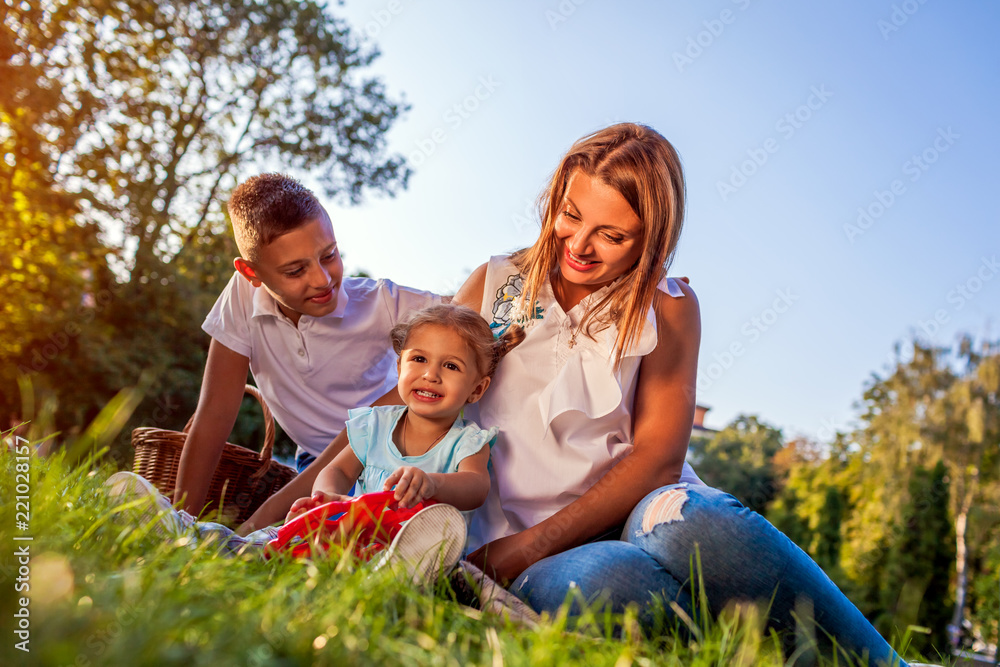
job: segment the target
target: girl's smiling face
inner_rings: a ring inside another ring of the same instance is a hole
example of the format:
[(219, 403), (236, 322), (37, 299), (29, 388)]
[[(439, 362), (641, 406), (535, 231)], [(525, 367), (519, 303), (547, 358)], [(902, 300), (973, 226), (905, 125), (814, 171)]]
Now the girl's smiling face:
[(477, 401), (490, 383), (490, 379), (481, 375), (475, 354), (463, 337), (449, 327), (433, 324), (426, 324), (411, 330), (400, 353), (398, 391), (409, 410), (424, 418), (454, 421), (464, 405)]
[(641, 221), (621, 194), (605, 183), (578, 170), (571, 175), (555, 222), (554, 229), (559, 254), (558, 263), (562, 279), (579, 289), (571, 290), (582, 294), (593, 292), (623, 275), (634, 266), (641, 256), (643, 245), (643, 229)]

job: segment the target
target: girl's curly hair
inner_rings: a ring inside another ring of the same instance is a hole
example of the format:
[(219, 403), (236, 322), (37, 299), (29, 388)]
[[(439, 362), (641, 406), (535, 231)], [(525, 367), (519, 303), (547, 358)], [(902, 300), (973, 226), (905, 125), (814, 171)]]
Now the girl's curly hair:
[(522, 328), (512, 324), (498, 339), (494, 339), (492, 330), (483, 318), (471, 308), (455, 304), (440, 304), (420, 310), (405, 322), (398, 323), (389, 334), (397, 356), (404, 349), (407, 338), (420, 326), (435, 325), (447, 327), (453, 330), (463, 338), (475, 355), (479, 373), (485, 377), (492, 377), (501, 359), (524, 339), (525, 334)]

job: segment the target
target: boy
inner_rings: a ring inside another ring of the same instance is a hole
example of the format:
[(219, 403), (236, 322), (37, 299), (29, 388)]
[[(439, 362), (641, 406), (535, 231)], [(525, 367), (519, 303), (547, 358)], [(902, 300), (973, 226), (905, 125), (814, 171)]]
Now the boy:
[[(223, 447), (235, 423), (249, 369), (277, 422), (298, 446), (296, 466), (301, 475), (288, 485), (295, 488), (272, 500), (290, 503), (308, 492), (322, 465), (308, 466), (343, 429), (349, 409), (373, 403), (396, 386), (395, 355), (389, 344), (389, 331), (410, 312), (441, 302), (441, 297), (376, 279), (343, 277), (343, 265), (330, 218), (313, 193), (292, 178), (279, 174), (265, 174), (248, 179), (233, 191), (228, 207), (240, 256), (234, 260), (235, 273), (204, 322), (203, 329), (212, 336), (199, 401), (179, 465), (175, 499), (182, 499), (181, 507), (196, 516), (200, 513)], [(245, 524), (239, 532), (244, 535), (255, 527)]]

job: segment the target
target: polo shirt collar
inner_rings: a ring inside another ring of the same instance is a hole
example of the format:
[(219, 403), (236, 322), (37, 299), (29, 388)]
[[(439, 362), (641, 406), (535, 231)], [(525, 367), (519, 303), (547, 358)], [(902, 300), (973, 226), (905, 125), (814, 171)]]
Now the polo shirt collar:
[[(285, 317), (274, 298), (263, 286), (254, 288), (254, 292), (252, 302), (253, 308), (251, 317), (256, 317), (269, 315), (280, 319)], [(336, 309), (326, 317), (342, 318), (345, 314), (349, 298), (344, 286), (344, 281), (342, 280), (338, 289), (338, 301)]]
[(342, 277), (338, 290), (338, 300), (336, 309), (328, 317), (343, 318), (348, 304), (349, 298), (344, 286), (344, 280)]

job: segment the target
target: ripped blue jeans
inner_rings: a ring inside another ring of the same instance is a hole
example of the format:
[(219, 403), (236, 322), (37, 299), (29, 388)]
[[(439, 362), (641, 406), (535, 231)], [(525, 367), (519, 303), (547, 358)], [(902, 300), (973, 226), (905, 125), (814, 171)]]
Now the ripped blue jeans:
[[(630, 513), (620, 540), (592, 542), (534, 563), (511, 585), (511, 590), (538, 611), (554, 612), (573, 592), (573, 599), (602, 603), (618, 614), (630, 603), (637, 603), (640, 609), (639, 621), (647, 631), (654, 631), (677, 619), (670, 603), (676, 603), (690, 618), (694, 613), (691, 597), (700, 598), (702, 592), (693, 590), (692, 577), (700, 577), (712, 617), (732, 603), (742, 601), (762, 602), (769, 613), (769, 627), (783, 632), (786, 656), (796, 655), (795, 665), (813, 662), (816, 651), (830, 656), (835, 648), (853, 658), (868, 656), (870, 664), (906, 665), (858, 610), (807, 554), (756, 512), (749, 510), (731, 495), (710, 487), (683, 483), (664, 487), (647, 495)], [(697, 553), (700, 575), (691, 567)]]

